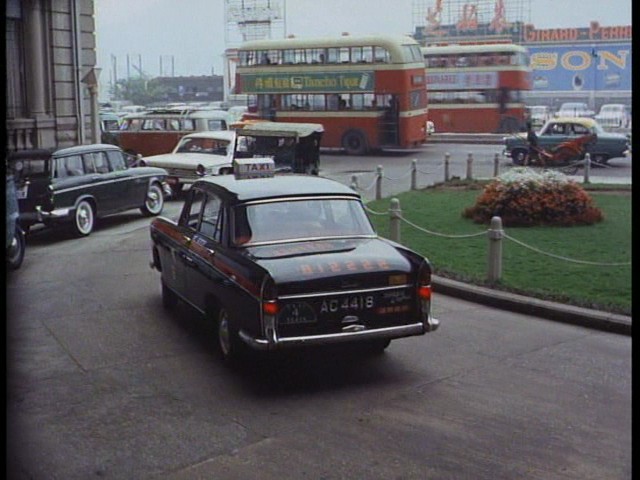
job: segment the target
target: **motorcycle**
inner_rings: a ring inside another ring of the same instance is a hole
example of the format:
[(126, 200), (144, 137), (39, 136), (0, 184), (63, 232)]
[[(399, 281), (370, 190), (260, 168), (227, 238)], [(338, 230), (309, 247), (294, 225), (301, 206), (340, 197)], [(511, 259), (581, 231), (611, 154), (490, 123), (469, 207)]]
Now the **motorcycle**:
[(537, 154), (528, 158), (528, 164), (533, 166), (550, 167), (558, 167), (567, 173), (572, 174), (578, 170), (579, 164), (576, 160), (581, 160), (585, 154), (587, 145), (597, 140), (597, 135), (592, 133), (584, 135), (563, 142), (549, 150), (536, 146), (529, 146)]
[(22, 264), (24, 259), (26, 248), (26, 240), (25, 233), (18, 222), (19, 214), (16, 187), (13, 172), (7, 168), (6, 179), (6, 258), (8, 270), (17, 270)]

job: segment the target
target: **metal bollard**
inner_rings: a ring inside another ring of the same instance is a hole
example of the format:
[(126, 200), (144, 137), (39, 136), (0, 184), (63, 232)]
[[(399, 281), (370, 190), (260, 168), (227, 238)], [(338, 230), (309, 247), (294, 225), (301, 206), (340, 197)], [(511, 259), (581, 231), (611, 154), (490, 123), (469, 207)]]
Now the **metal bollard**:
[(497, 152), (494, 157), (494, 170), (493, 175), (494, 177), (498, 177), (499, 175), (499, 166), (500, 156)]
[(502, 239), (504, 236), (504, 232), (502, 226), (502, 221), (500, 217), (494, 216), (491, 220), (488, 232), (489, 247), (488, 254), (488, 269), (487, 278), (490, 283), (495, 283), (501, 279), (502, 269)]
[(377, 177), (376, 178), (376, 200), (378, 200), (382, 198), (382, 185), (383, 169), (381, 165), (378, 165), (376, 172)]
[(450, 178), (449, 163), (450, 165), (450, 153), (446, 151), (445, 155), (444, 164), (444, 180), (445, 182), (449, 182)]
[(395, 242), (400, 243), (400, 224), (401, 212), (400, 203), (398, 198), (392, 198), (390, 202), (389, 214), (390, 218), (390, 239)]
[(583, 183), (587, 184), (590, 183), (591, 158), (589, 153), (585, 153), (584, 166), (584, 176)]
[(411, 171), (411, 190), (416, 190), (417, 188), (417, 160), (413, 158), (412, 162)]
[(359, 190), (358, 189), (358, 180), (356, 175), (352, 175), (351, 177), (351, 181), (350, 188), (355, 191)]
[(468, 152), (467, 164), (467, 168), (466, 179), (468, 180), (472, 180), (472, 172), (473, 156), (472, 152)]

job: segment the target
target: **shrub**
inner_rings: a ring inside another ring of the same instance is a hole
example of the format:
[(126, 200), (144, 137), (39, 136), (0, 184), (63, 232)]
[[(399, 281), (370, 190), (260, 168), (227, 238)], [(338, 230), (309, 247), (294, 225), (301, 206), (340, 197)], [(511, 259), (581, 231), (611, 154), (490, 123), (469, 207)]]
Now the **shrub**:
[(487, 185), (473, 207), (466, 208), (463, 213), (463, 217), (472, 219), (475, 223), (489, 223), (493, 216), (500, 216), (505, 226), (519, 226), (552, 225), (561, 226), (590, 225), (603, 220), (602, 212), (594, 206), (591, 198), (581, 186), (560, 172), (549, 170), (539, 173), (527, 167), (516, 167), (501, 175)]

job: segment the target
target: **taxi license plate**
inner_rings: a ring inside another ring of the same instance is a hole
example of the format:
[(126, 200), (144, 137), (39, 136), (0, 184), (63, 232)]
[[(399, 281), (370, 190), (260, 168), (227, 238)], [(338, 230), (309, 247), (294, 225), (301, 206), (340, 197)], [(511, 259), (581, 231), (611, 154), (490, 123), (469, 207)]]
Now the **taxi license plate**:
[(347, 296), (330, 299), (324, 299), (320, 305), (320, 314), (329, 313), (360, 311), (371, 309), (375, 307), (374, 295), (356, 295), (354, 296)]
[(24, 186), (16, 190), (16, 195), (17, 199), (26, 199), (28, 194), (28, 190), (29, 186), (28, 185), (24, 185)]

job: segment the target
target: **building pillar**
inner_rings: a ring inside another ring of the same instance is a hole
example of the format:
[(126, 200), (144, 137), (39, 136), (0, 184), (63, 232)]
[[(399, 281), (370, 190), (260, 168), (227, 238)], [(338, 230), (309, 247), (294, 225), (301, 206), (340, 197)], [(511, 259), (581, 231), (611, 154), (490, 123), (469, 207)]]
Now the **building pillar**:
[(43, 8), (40, 0), (30, 0), (25, 3), (25, 39), (28, 46), (25, 56), (26, 66), (26, 72), (28, 81), (26, 83), (27, 88), (28, 116), (36, 119), (46, 115), (46, 101), (45, 96), (46, 92), (45, 65), (46, 65)]

